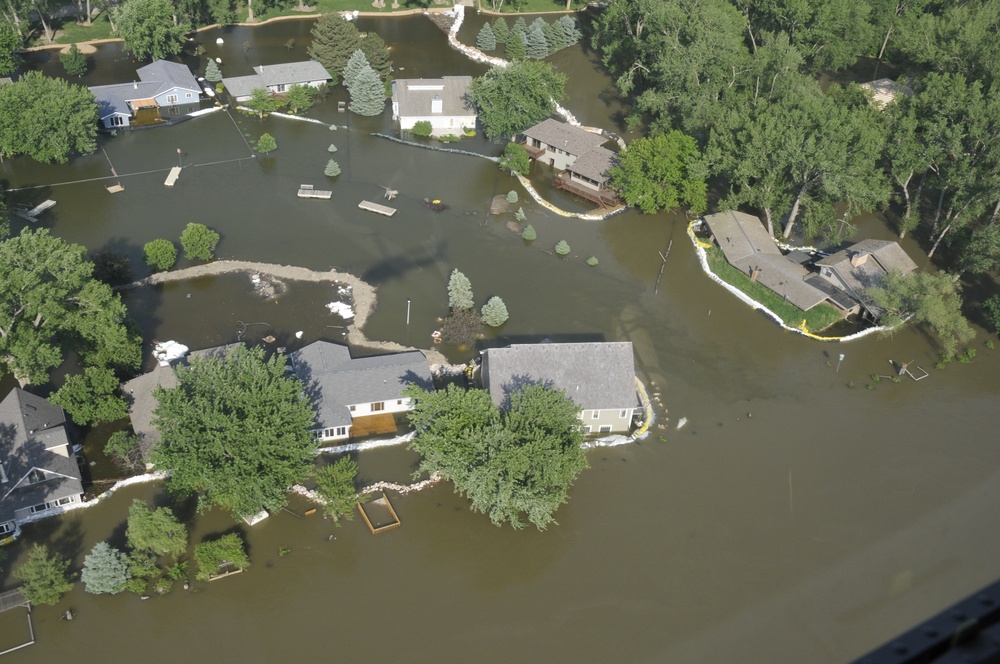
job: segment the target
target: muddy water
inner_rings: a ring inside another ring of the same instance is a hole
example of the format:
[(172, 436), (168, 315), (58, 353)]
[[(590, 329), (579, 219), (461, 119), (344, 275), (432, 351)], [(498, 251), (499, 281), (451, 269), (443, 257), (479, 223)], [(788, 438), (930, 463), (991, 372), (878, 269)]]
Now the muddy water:
[[(9, 194), (14, 203), (54, 197), (59, 203), (39, 224), (92, 249), (111, 248), (128, 253), (141, 274), (141, 245), (156, 237), (176, 238), (189, 220), (220, 230), (220, 256), (348, 270), (379, 286), (379, 306), (367, 327), (369, 337), (424, 346), (446, 310), (446, 275), (456, 266), (470, 277), (479, 302), (500, 294), (511, 312), (511, 320), (486, 343), (543, 338), (632, 340), (641, 377), (660, 395), (659, 427), (642, 444), (589, 452), (590, 463), (548, 533), (496, 529), (446, 485), (393, 501), (404, 526), (374, 538), (358, 519), (336, 529), (293, 497), (289, 509), (248, 530), (221, 513), (196, 515), (188, 502), (177, 507), (192, 527), (193, 540), (237, 528), (247, 536), (254, 565), (245, 574), (143, 602), (134, 596), (92, 597), (79, 586), (56, 608), (35, 608), (36, 645), (8, 657), (13, 661), (52, 661), (73, 656), (88, 661), (287, 661), (336, 657), (381, 661), (679, 661), (844, 662), (998, 576), (996, 511), (1000, 482), (995, 412), (1000, 385), (997, 352), (985, 349), (981, 330), (973, 363), (934, 370), (934, 347), (914, 329), (838, 347), (784, 333), (701, 275), (680, 216), (626, 214), (598, 224), (562, 219), (524, 202), (539, 239), (528, 245), (487, 214), (490, 198), (515, 186), (487, 161), (400, 147), (367, 134), (392, 129), (389, 117), (367, 119), (336, 112), (337, 93), (309, 114), (347, 129), (219, 113), (175, 126), (102, 139), (103, 152), (49, 168), (18, 159), (1, 165), (6, 187), (44, 186)], [(245, 275), (229, 275), (129, 293), (125, 299), (148, 339), (176, 338), (195, 347), (274, 334), (277, 346), (338, 337), (340, 322), (322, 306), (332, 295), (325, 284), (296, 284), (274, 301), (255, 296)], [(78, 564), (96, 540), (122, 544), (127, 505), (136, 497), (166, 503), (159, 485), (125, 489), (98, 507), (29, 527), (26, 540), (52, 543)], [(251, 30), (201, 34), (212, 57), (242, 66), (303, 56), (308, 29), (299, 21)], [(425, 18), (370, 23), (394, 44), (405, 74), (478, 73), (482, 69), (456, 58)], [(570, 79), (570, 108), (587, 123), (613, 125), (618, 106), (593, 97), (609, 85), (590, 55), (579, 50), (555, 56)], [(363, 480), (407, 480), (417, 459), (402, 449), (359, 454)], [(331, 141), (343, 170), (330, 202), (297, 200), (298, 183), (328, 184), (322, 173)], [(869, 374), (889, 373), (888, 359), (918, 363), (931, 373), (922, 382), (873, 383)], [(400, 190), (392, 220), (358, 211), (357, 201), (381, 197), (380, 184)], [(280, 145), (272, 157), (252, 158), (248, 144), (266, 130)], [(112, 163), (127, 191), (110, 196), (104, 180), (64, 185), (54, 183), (109, 176)], [(161, 184), (180, 146), (185, 169), (173, 190)], [(890, 237), (879, 218), (860, 219), (862, 236)], [(436, 214), (420, 204), (423, 197), (442, 198), (450, 209)], [(494, 155), (500, 148), (476, 139), (461, 146)], [(550, 249), (561, 238), (572, 246), (571, 256), (559, 259)], [(673, 241), (658, 293), (654, 292), (660, 258)], [(73, 623), (58, 619), (67, 606), (77, 613)], [(100, 446), (100, 431), (87, 440), (88, 451)], [(95, 57), (114, 63), (116, 55), (103, 49)], [(5, 631), (21, 625), (0, 615)], [(462, 34), (478, 31), (474, 15)], [(102, 459), (94, 474), (111, 473)]]

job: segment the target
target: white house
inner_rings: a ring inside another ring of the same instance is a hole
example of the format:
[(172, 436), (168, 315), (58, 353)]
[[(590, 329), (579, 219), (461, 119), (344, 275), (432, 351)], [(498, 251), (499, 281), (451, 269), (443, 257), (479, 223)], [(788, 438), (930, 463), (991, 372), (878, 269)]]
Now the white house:
[(273, 94), (283, 94), (294, 85), (301, 85), (318, 88), (334, 79), (319, 62), (313, 61), (298, 62), (270, 65), (260, 65), (253, 68), (253, 75), (223, 78), (222, 82), (229, 93), (238, 102), (250, 100), (254, 89), (262, 88)]
[(314, 434), (319, 441), (343, 440), (351, 437), (353, 427), (369, 429), (365, 422), (376, 416), (405, 412), (411, 409), (410, 399), (403, 394), (404, 387), (412, 383), (426, 389), (432, 388), (433, 383), (427, 359), (420, 351), (413, 351), (394, 354), (352, 358), (347, 347), (324, 341), (316, 341), (290, 354), (289, 359), (292, 367), (304, 384), (316, 411)]
[(395, 79), (392, 84), (392, 105), (393, 119), (399, 121), (401, 130), (411, 130), (417, 122), (426, 121), (431, 123), (432, 133), (436, 135), (459, 134), (463, 128), (476, 128), (477, 115), (474, 104), (468, 99), (467, 92), (472, 79), (470, 76), (446, 76), (439, 79)]
[(160, 117), (160, 110), (166, 108), (168, 114), (180, 114), (181, 106), (198, 103), (202, 91), (187, 65), (161, 60), (157, 60), (137, 70), (139, 81), (90, 87), (98, 106), (99, 118), (106, 129), (124, 128), (132, 124), (140, 110), (149, 109), (155, 111), (153, 118), (158, 121)]
[(503, 409), (508, 402), (510, 393), (526, 385), (538, 384), (565, 390), (566, 395), (580, 408), (580, 417), (587, 434), (628, 433), (638, 404), (632, 344), (627, 342), (556, 343), (546, 342), (537, 344), (518, 344), (503, 348), (491, 348), (482, 352), (482, 381), (494, 402)]

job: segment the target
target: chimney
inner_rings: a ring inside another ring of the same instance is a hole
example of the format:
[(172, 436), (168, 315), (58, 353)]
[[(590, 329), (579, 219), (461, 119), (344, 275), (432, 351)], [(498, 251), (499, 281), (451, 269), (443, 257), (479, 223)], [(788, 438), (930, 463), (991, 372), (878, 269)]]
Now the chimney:
[(435, 114), (439, 114), (443, 113), (443, 102), (440, 96), (435, 95), (431, 102), (431, 112)]
[(865, 264), (868, 258), (869, 254), (864, 252), (860, 252), (855, 254), (851, 258), (851, 265), (854, 267), (859, 267)]

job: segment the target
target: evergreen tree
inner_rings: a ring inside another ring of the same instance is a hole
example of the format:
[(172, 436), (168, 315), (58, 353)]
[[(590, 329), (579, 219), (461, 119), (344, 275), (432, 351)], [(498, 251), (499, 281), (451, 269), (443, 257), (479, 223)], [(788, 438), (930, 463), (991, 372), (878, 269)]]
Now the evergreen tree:
[(506, 306), (502, 299), (498, 296), (494, 296), (484, 305), (481, 311), (482, 319), (483, 323), (491, 327), (498, 327), (504, 324), (508, 320), (509, 316)]
[(575, 45), (580, 39), (582, 35), (578, 25), (576, 18), (568, 15), (563, 15), (558, 22), (562, 28), (566, 39), (566, 45), (569, 46)]
[(510, 30), (505, 19), (501, 16), (498, 16), (494, 21), (492, 25), (492, 31), (498, 44), (506, 44), (510, 35)]
[(205, 70), (205, 79), (210, 82), (216, 83), (222, 80), (223, 76), (221, 69), (213, 59), (209, 59), (208, 63)]
[(309, 56), (323, 65), (329, 73), (341, 76), (352, 53), (361, 47), (361, 36), (353, 22), (345, 20), (339, 13), (323, 14), (311, 30), (313, 41), (308, 50)]
[(369, 32), (364, 35), (359, 48), (363, 51), (371, 68), (375, 70), (381, 80), (385, 81), (391, 73), (392, 69), (392, 63), (388, 47), (383, 39), (377, 33)]
[(383, 112), (385, 105), (385, 88), (374, 69), (366, 66), (357, 76), (353, 85), (349, 90), (351, 101), (351, 111), (364, 116), (374, 116), (379, 115)]
[(534, 241), (537, 237), (537, 233), (532, 225), (528, 224), (523, 228), (521, 235), (524, 240), (529, 241)]
[(471, 309), (474, 305), (474, 298), (470, 280), (463, 273), (456, 269), (454, 269), (449, 279), (448, 288), (450, 308), (454, 310), (466, 310)]
[(260, 137), (257, 142), (255, 147), (256, 151), (262, 154), (267, 154), (275, 150), (277, 147), (276, 141), (273, 136), (268, 133), (264, 133)]
[(72, 76), (81, 76), (87, 72), (87, 64), (86, 57), (82, 54), (74, 43), (69, 50), (59, 55), (60, 61), (67, 73)]
[(328, 148), (328, 152), (330, 153), (334, 153), (338, 151), (338, 149), (335, 144), (331, 143)]
[(342, 78), (344, 86), (349, 89), (351, 88), (358, 75), (362, 70), (370, 65), (363, 51), (359, 48), (353, 52), (344, 69)]
[(512, 32), (507, 44), (505, 51), (505, 56), (508, 61), (514, 61), (523, 60), (526, 56), (526, 48), (522, 32)]
[(522, 16), (518, 16), (511, 28), (510, 32), (512, 34), (516, 32), (520, 32), (526, 34), (528, 30), (528, 27), (525, 18)]
[(548, 56), (549, 52), (548, 44), (542, 29), (536, 25), (533, 24), (527, 35), (526, 48), (526, 56), (535, 59), (542, 59)]
[(329, 177), (335, 177), (341, 174), (341, 169), (338, 163), (334, 160), (330, 159), (327, 164), (324, 170), (324, 174)]
[(479, 33), (476, 42), (479, 49), (483, 51), (491, 51), (497, 48), (497, 39), (489, 23), (485, 23)]
[(545, 23), (543, 29), (544, 34), (549, 47), (549, 53), (552, 54), (568, 46), (565, 34), (558, 22), (553, 23)]
[(95, 594), (116, 594), (124, 590), (127, 582), (131, 576), (129, 569), (128, 559), (123, 552), (103, 541), (97, 543), (84, 559), (81, 579), (84, 583), (87, 592)]

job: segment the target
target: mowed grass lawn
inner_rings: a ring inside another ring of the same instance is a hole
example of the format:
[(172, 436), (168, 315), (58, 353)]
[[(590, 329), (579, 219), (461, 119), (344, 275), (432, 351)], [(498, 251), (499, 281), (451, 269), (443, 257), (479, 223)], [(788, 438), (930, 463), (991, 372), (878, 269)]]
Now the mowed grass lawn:
[(832, 306), (824, 303), (805, 311), (789, 303), (773, 291), (756, 282), (751, 282), (750, 278), (727, 262), (721, 250), (715, 245), (705, 251), (707, 252), (709, 266), (713, 272), (727, 283), (737, 288), (779, 316), (788, 327), (799, 327), (804, 320), (808, 331), (816, 333), (821, 331), (843, 319), (839, 312)]

